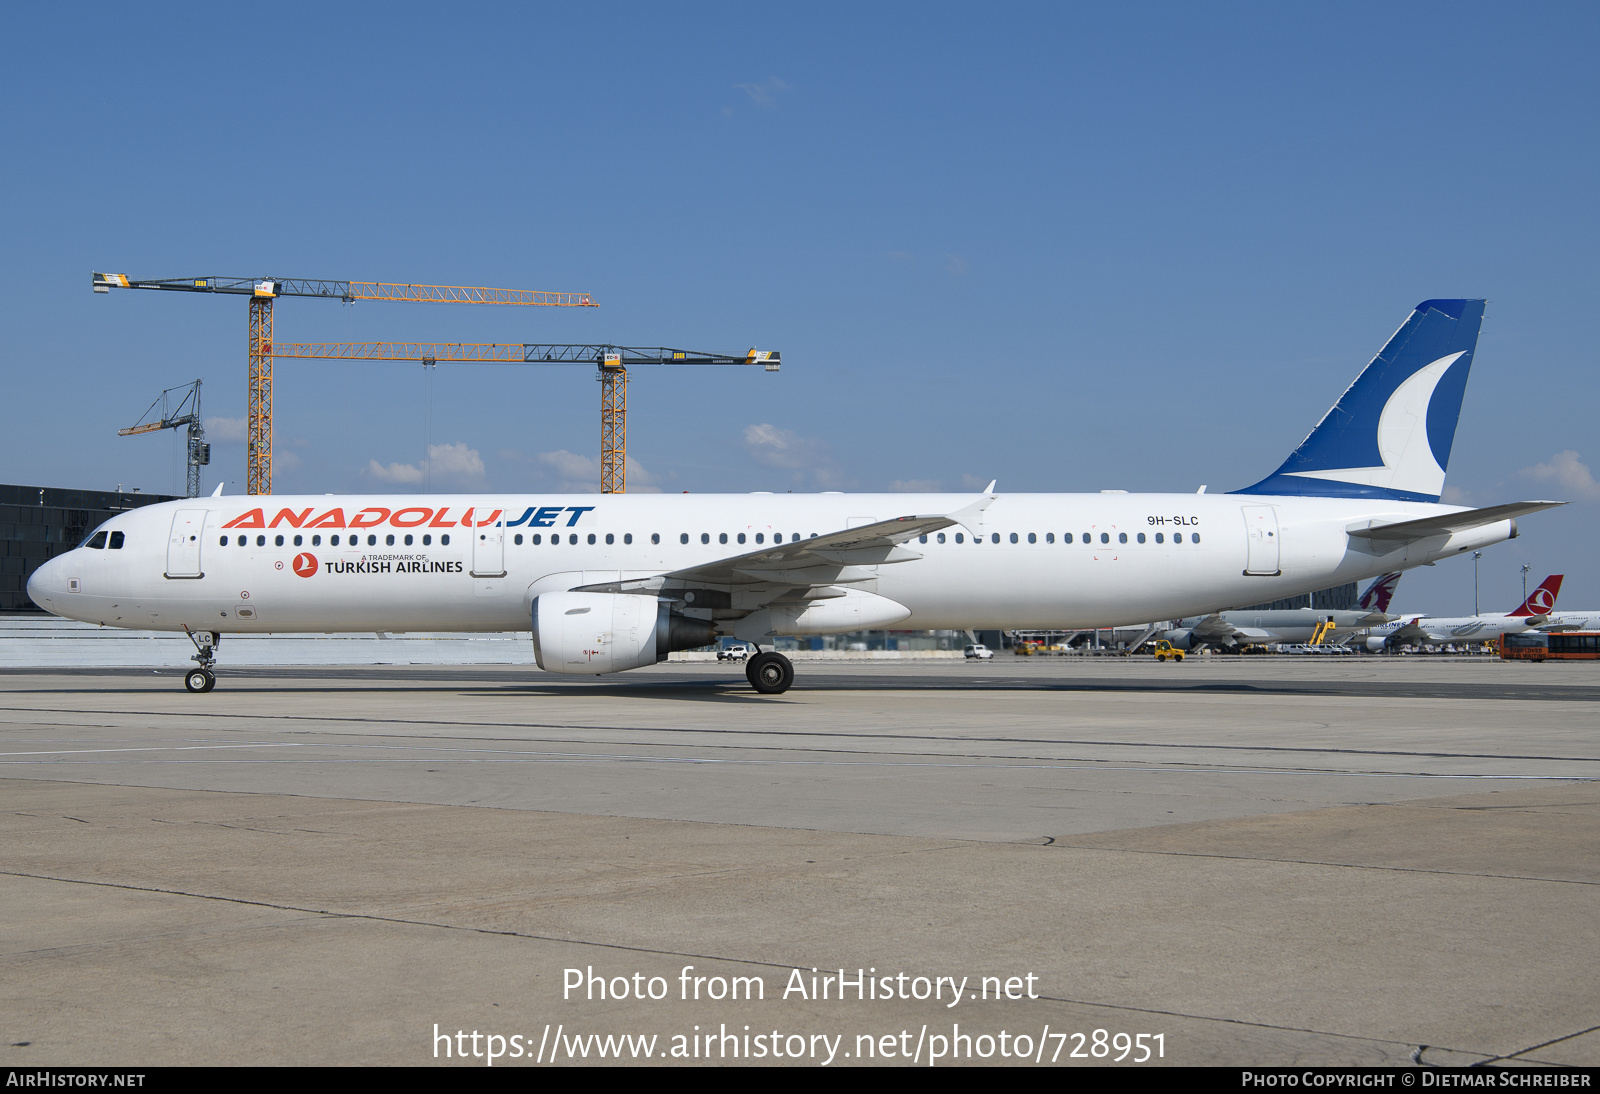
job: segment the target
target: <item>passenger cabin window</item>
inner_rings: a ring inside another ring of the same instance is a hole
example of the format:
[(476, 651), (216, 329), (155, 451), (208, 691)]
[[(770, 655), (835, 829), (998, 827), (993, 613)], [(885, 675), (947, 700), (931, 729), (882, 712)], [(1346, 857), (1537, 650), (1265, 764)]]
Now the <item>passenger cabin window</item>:
[(541, 534), (536, 533), (531, 536), (531, 541), (532, 545), (542, 545), (542, 538)]
[(244, 547), (247, 543), (247, 537), (243, 535), (239, 535), (237, 538), (237, 546)]
[[(998, 544), (1002, 541), (999, 533), (993, 533), (991, 536), (991, 542), (994, 544)], [(1015, 541), (1015, 535), (1011, 538)]]
[(1046, 542), (1052, 544), (1055, 542), (1055, 533), (1046, 533)]
[(1027, 537), (1030, 544), (1033, 544), (1037, 542), (1037, 538), (1035, 533), (1030, 532)]
[(924, 544), (928, 543), (928, 537), (925, 533), (919, 536), (919, 543)]
[(1145, 533), (1137, 533), (1137, 542), (1141, 544), (1146, 543), (1146, 537)]
[(265, 535), (258, 535), (256, 539), (256, 546), (266, 546), (266, 539)]
[(719, 533), (719, 544), (728, 544), (728, 533)]
[(569, 535), (569, 545), (577, 545), (578, 541), (578, 535), (574, 533)]
[[(293, 538), (293, 545), (297, 547), (301, 546), (303, 543), (303, 539), (302, 535), (296, 534)], [(408, 535), (407, 539), (407, 543), (410, 544), (410, 538)]]
[(1105, 544), (1110, 542), (1110, 538), (1108, 533), (1102, 533), (1100, 537), (1101, 542)]
[(1013, 532), (1009, 534), (1009, 541), (1014, 544), (1019, 543), (1019, 538), (1018, 534)]
[(764, 533), (757, 533), (755, 536), (755, 541), (758, 545), (763, 544), (764, 540)]
[(681, 533), (680, 536), (680, 544), (687, 544), (689, 541), (689, 537), (687, 533)]
[(605, 543), (608, 545), (613, 545), (615, 541), (614, 534), (608, 532), (605, 536)]
[[(406, 534), (404, 537), (404, 545), (408, 546), (412, 546), (414, 542), (414, 537), (410, 534)], [(521, 536), (519, 534), (516, 541), (520, 544), (522, 541)], [(295, 540), (297, 547), (299, 544), (300, 538), (297, 536)]]
[(423, 545), (426, 546), (431, 545), (431, 541), (432, 539), (431, 534), (424, 534), (422, 540)]
[(395, 536), (392, 534), (388, 534), (385, 541), (387, 546), (395, 546)]
[(1162, 533), (1155, 533), (1155, 542), (1158, 544), (1162, 544), (1164, 541), (1164, 537)]
[(587, 535), (587, 543), (590, 545), (596, 545), (596, 536), (593, 532)]
[(955, 543), (960, 544), (964, 542), (963, 533), (954, 533), (954, 539)]
[(275, 537), (275, 545), (280, 547), (285, 545), (285, 541), (284, 536), (280, 534)]
[(624, 545), (631, 545), (633, 541), (632, 533), (625, 533), (624, 536)]
[(447, 534), (441, 534), (440, 541), (441, 546), (448, 546), (450, 543), (450, 536)]
[(1125, 545), (1128, 541), (1128, 535), (1125, 533), (1119, 533), (1118, 542)]
[(936, 542), (942, 544), (946, 542), (946, 537), (945, 533), (941, 532), (936, 534)]
[(313, 535), (312, 540), (312, 546), (321, 546), (321, 538), (320, 534), (318, 535)]

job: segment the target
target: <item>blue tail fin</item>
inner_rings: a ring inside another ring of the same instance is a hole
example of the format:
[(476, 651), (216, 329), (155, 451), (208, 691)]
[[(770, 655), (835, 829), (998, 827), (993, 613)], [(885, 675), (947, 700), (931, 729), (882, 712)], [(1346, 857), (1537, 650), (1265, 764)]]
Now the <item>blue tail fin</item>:
[(1234, 493), (1298, 496), (1363, 497), (1435, 502), (1439, 500), (1485, 304), (1482, 299), (1424, 300), (1281, 467), (1268, 478)]

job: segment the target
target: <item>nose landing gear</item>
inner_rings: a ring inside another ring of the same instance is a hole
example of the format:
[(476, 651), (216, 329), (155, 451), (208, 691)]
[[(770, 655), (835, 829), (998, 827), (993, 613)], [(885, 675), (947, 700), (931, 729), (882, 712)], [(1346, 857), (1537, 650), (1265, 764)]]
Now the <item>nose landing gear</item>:
[(215, 650), (220, 644), (220, 632), (205, 632), (195, 633), (185, 624), (183, 628), (198, 652), (191, 658), (197, 663), (198, 667), (187, 672), (184, 679), (185, 689), (191, 693), (208, 693), (215, 687), (216, 677), (214, 672)]

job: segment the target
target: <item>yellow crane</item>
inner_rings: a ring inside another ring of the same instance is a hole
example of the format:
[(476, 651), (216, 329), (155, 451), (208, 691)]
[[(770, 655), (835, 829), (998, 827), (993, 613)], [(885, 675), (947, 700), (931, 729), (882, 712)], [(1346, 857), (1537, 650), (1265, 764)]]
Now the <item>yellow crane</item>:
[(780, 352), (751, 349), (742, 354), (719, 354), (659, 347), (625, 347), (606, 344), (563, 344), (369, 342), (276, 344), (270, 349), (272, 357), (349, 360), (417, 361), (431, 366), (439, 361), (524, 364), (595, 364), (601, 384), (601, 493), (625, 493), (626, 463), (627, 366), (634, 365), (762, 365), (767, 372), (778, 372), (781, 361)]
[(590, 294), (474, 287), (329, 280), (207, 277), (137, 280), (122, 274), (92, 273), (92, 285), (95, 293), (108, 293), (112, 288), (211, 293), (248, 296), (249, 392), (247, 426), (247, 493), (270, 494), (272, 489), (273, 395), (273, 301), (281, 296), (310, 297), (351, 302), (358, 300), (428, 303), (457, 303), (536, 306), (596, 307)]

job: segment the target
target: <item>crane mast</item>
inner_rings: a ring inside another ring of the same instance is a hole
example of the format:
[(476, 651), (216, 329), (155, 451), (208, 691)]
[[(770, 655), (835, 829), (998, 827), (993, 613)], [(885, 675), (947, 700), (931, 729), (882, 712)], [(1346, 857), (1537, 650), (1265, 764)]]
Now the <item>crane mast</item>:
[(660, 347), (626, 347), (604, 344), (426, 343), (370, 342), (274, 344), (271, 351), (273, 357), (349, 360), (417, 361), (431, 366), (440, 361), (529, 364), (591, 363), (597, 366), (601, 390), (601, 493), (624, 493), (626, 488), (626, 432), (628, 365), (762, 365), (767, 372), (778, 372), (781, 364), (780, 352), (751, 349), (743, 354), (720, 354)]
[(357, 300), (422, 303), (460, 303), (536, 306), (595, 307), (590, 294), (493, 288), (478, 286), (448, 286), (336, 280), (210, 277), (133, 280), (123, 274), (92, 273), (93, 292), (106, 293), (115, 288), (241, 295), (249, 297), (248, 334), (249, 381), (247, 423), (247, 493), (271, 494), (272, 488), (273, 422), (273, 301), (282, 296), (307, 297), (353, 302)]
[[(151, 406), (134, 426), (119, 430), (119, 436), (135, 435), (167, 429), (187, 428), (186, 447), (187, 497), (199, 497), (200, 485), (200, 468), (210, 463), (210, 445), (205, 442), (201, 410), (201, 379), (190, 384), (164, 390)], [(185, 392), (181, 398), (173, 399), (174, 392)], [(150, 418), (160, 407), (158, 417)]]

